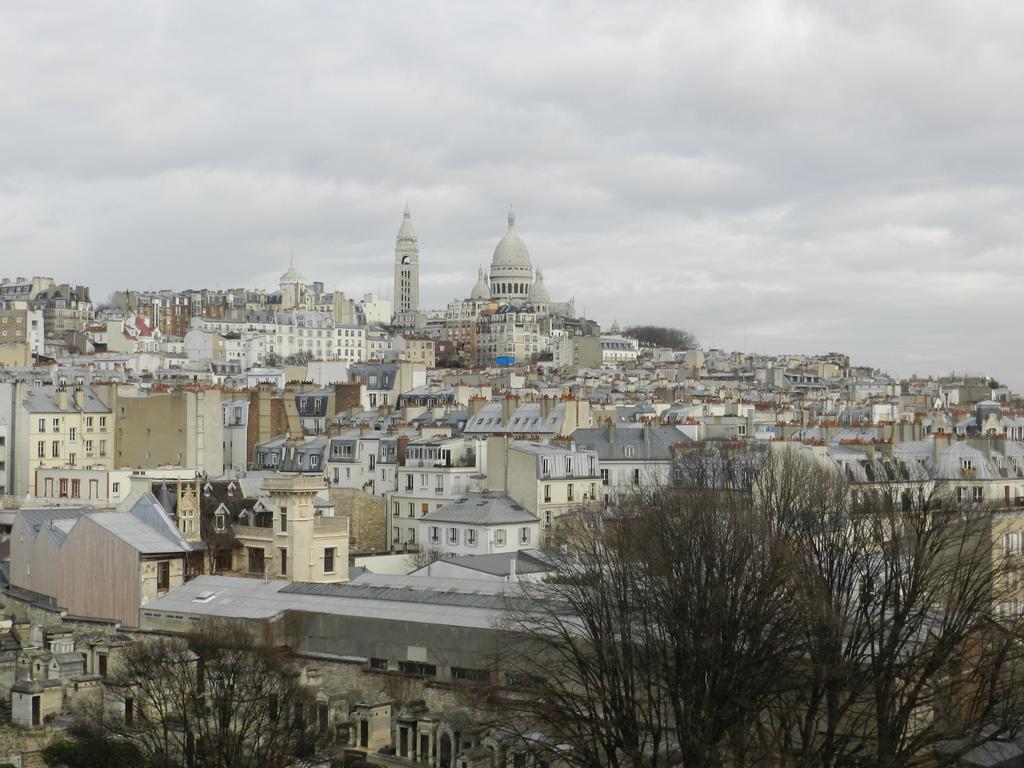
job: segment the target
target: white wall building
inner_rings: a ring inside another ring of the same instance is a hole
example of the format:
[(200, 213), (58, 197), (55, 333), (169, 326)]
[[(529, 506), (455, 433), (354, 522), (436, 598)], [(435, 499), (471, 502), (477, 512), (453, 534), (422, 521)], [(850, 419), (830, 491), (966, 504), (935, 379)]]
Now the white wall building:
[(418, 536), (420, 549), (458, 555), (486, 554), (534, 548), (539, 544), (540, 522), (537, 517), (502, 493), (469, 493), (418, 519)]

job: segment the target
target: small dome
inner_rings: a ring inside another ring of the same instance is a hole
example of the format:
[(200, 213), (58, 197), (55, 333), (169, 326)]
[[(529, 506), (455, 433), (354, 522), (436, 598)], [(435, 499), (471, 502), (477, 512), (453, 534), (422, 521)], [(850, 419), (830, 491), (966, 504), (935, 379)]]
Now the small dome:
[(415, 243), (417, 240), (417, 235), (412, 221), (410, 211), (407, 204), (403, 214), (403, 220), (397, 235), (398, 242), (404, 242)]
[(484, 274), (484, 270), (482, 268), (478, 270), (478, 280), (471, 292), (470, 297), (471, 300), (489, 300), (491, 297), (490, 290), (487, 284)]
[(281, 285), (292, 284), (303, 284), (305, 281), (304, 276), (292, 266), (289, 270), (282, 275), (279, 282)]
[(550, 296), (544, 284), (542, 271), (538, 269), (536, 275), (536, 279), (531, 288), (529, 294), (529, 301), (535, 305), (550, 304)]
[(531, 263), (528, 251), (524, 243), (515, 231), (515, 214), (510, 210), (508, 217), (508, 232), (498, 243), (494, 252), (492, 262), (492, 267), (511, 266), (531, 267)]

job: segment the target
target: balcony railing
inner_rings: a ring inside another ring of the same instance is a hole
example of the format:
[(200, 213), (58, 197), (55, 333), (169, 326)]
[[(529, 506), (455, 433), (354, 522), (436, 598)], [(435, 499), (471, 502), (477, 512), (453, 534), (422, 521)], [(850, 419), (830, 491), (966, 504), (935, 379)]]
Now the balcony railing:
[(265, 541), (272, 541), (276, 530), (272, 527), (261, 527), (235, 524), (233, 527), (233, 531), (236, 538), (241, 539), (253, 539)]

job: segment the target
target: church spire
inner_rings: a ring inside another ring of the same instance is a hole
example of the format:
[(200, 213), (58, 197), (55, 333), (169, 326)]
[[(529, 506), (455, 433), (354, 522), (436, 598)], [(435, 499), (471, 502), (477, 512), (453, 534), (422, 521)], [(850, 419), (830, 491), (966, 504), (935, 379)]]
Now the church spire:
[(508, 231), (511, 232), (515, 229), (515, 214), (510, 204), (508, 215)]

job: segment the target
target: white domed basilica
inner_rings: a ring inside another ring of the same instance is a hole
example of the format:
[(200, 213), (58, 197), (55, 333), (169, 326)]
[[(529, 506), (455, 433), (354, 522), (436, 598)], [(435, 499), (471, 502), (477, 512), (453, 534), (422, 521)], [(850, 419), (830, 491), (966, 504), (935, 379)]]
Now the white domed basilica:
[[(495, 247), (489, 270), (479, 270), (478, 279), (470, 293), (469, 300), (477, 302), (493, 302), (499, 306), (530, 308), (541, 314), (546, 314), (553, 309), (550, 297), (543, 281), (543, 274), (540, 269), (534, 269), (528, 249), (516, 229), (515, 213), (510, 210), (508, 216), (508, 231)], [(557, 309), (572, 315), (572, 302), (565, 305), (558, 305)]]
[(511, 210), (508, 215), (508, 231), (495, 247), (490, 269), (490, 288), (491, 298), (501, 303), (521, 305), (527, 302), (534, 280), (534, 272), (527, 247), (515, 230), (515, 215)]

